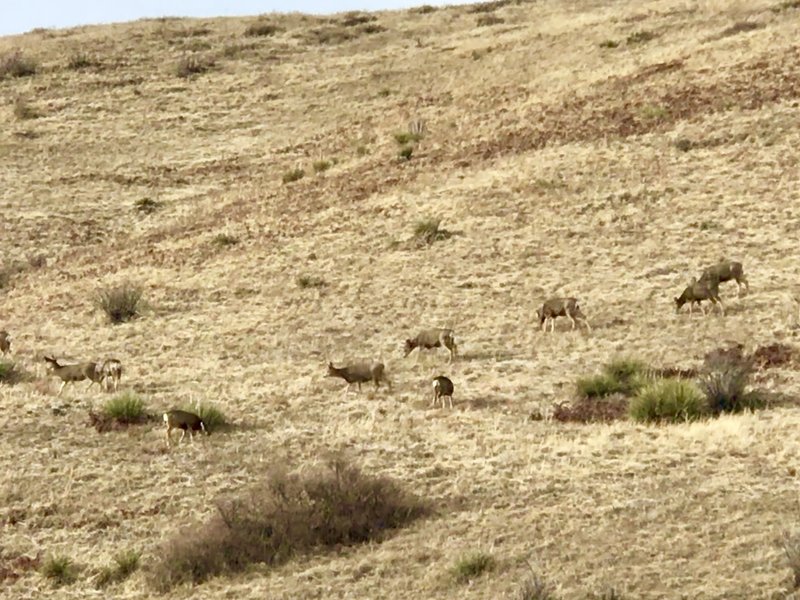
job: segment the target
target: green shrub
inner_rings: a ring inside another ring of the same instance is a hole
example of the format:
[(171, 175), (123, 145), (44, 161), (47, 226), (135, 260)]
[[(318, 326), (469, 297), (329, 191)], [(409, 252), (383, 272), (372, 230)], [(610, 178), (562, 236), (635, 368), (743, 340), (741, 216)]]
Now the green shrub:
[(318, 173), (325, 172), (332, 166), (332, 162), (327, 160), (318, 160), (313, 163), (314, 172)]
[(98, 588), (104, 588), (110, 585), (122, 582), (126, 579), (138, 569), (140, 565), (140, 552), (132, 550), (118, 552), (113, 558), (113, 563), (103, 568), (99, 573), (95, 582)]
[(619, 42), (611, 39), (600, 42), (599, 46), (602, 48), (609, 48), (611, 49), (616, 48), (619, 46)]
[(24, 56), (20, 50), (17, 50), (0, 56), (0, 80), (7, 78), (16, 78), (34, 75), (38, 68), (37, 64), (34, 60)]
[(310, 275), (299, 275), (296, 280), (297, 285), (302, 289), (315, 288), (320, 288), (325, 286), (326, 282), (321, 278), (316, 276)]
[(203, 403), (197, 406), (187, 406), (182, 410), (196, 414), (202, 419), (206, 429), (209, 433), (227, 428), (229, 423), (226, 417), (221, 411), (211, 404)]
[(106, 416), (121, 424), (133, 424), (140, 423), (147, 419), (144, 401), (134, 392), (128, 391), (108, 400), (103, 406), (102, 412)]
[(451, 237), (452, 233), (440, 227), (441, 219), (435, 219), (429, 218), (417, 222), (414, 229), (414, 239), (421, 245), (430, 245), (437, 241), (442, 241)]
[(422, 135), (409, 132), (396, 132), (393, 136), (395, 140), (399, 145), (404, 146), (411, 143), (417, 142), (421, 139)]
[(605, 397), (614, 394), (630, 395), (634, 393), (642, 386), (647, 366), (640, 361), (624, 358), (617, 358), (604, 366), (602, 373), (587, 377), (579, 378), (576, 383), (577, 396), (589, 398)]
[(224, 233), (220, 233), (215, 236), (212, 240), (212, 244), (218, 248), (227, 248), (239, 244), (239, 239), (233, 235)]
[(283, 183), (286, 184), (294, 182), (299, 180), (303, 178), (305, 174), (304, 170), (301, 168), (296, 168), (285, 173), (282, 178)]
[(279, 467), (271, 471), (262, 484), (236, 498), (216, 504), (217, 512), (208, 523), (192, 528), (192, 536), (175, 536), (157, 551), (158, 558), (150, 572), (150, 585), (163, 592), (183, 583), (199, 584), (214, 576), (245, 570), (253, 562), (271, 566), (280, 565), (297, 554), (336, 548), (384, 539), (389, 532), (429, 513), (429, 506), (390, 479), (363, 474), (360, 470), (341, 459), (333, 459), (322, 470), (303, 470), (298, 474), (288, 474)]
[(466, 583), (475, 579), (481, 575), (492, 570), (496, 566), (496, 561), (492, 555), (482, 552), (475, 552), (460, 557), (451, 568), (451, 572), (455, 580), (459, 583)]
[(696, 420), (707, 416), (709, 411), (703, 394), (694, 382), (670, 378), (657, 380), (645, 386), (631, 399), (629, 411), (631, 418), (637, 421), (644, 422), (670, 421), (675, 422)]
[(398, 153), (398, 157), (402, 160), (406, 160), (406, 161), (410, 160), (413, 154), (413, 146), (405, 146), (400, 149)]
[(142, 296), (143, 292), (141, 287), (128, 283), (122, 285), (105, 288), (99, 292), (96, 301), (99, 308), (105, 312), (111, 323), (117, 324), (126, 322), (138, 317), (143, 306)]
[(52, 581), (56, 587), (69, 584), (73, 582), (77, 579), (77, 568), (73, 562), (69, 557), (62, 555), (51, 555), (45, 559), (41, 567), (41, 574)]
[(148, 197), (143, 198), (139, 199), (134, 202), (134, 209), (139, 212), (145, 214), (152, 214), (162, 206), (161, 202), (154, 200)]

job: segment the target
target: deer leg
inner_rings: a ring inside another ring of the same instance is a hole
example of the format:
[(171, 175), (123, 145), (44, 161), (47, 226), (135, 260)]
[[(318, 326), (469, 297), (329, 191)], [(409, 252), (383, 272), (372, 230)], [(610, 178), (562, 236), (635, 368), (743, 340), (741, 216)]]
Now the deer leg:
[(570, 319), (571, 323), (571, 330), (574, 330), (576, 326), (575, 318), (570, 314), (569, 313), (565, 313), (568, 318)]
[(170, 433), (171, 435), (171, 426), (170, 428), (168, 424), (166, 431), (165, 437), (166, 437), (167, 446), (171, 448), (171, 443), (172, 439)]
[(583, 322), (586, 326), (588, 332), (591, 332), (592, 330), (587, 319), (584, 316), (582, 319)]
[(551, 333), (554, 333), (555, 331), (555, 317), (551, 317), (550, 319), (551, 327)]
[(717, 301), (719, 304), (721, 312), (722, 315), (725, 316), (725, 311), (724, 306), (721, 300), (721, 299), (718, 298)]
[(186, 430), (185, 429), (181, 429), (181, 435), (178, 441), (178, 445), (180, 445), (185, 436), (186, 432)]
[(62, 383), (57, 394), (57, 396), (60, 396), (67, 382), (68, 381), (62, 381)]

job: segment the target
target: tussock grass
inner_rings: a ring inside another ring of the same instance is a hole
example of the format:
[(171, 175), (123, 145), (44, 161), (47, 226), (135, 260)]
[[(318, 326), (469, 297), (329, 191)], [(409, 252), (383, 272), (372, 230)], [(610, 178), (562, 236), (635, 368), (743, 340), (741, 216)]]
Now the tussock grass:
[(629, 413), (633, 420), (643, 422), (680, 422), (696, 420), (706, 417), (709, 413), (708, 407), (702, 392), (694, 382), (679, 379), (669, 378), (654, 381), (641, 389), (636, 396), (631, 399)]
[(14, 362), (0, 357), (0, 383), (10, 385), (18, 383), (25, 380), (28, 374)]
[(143, 291), (140, 286), (129, 283), (125, 283), (120, 285), (108, 287), (99, 291), (97, 295), (96, 302), (97, 306), (105, 313), (112, 324), (118, 324), (127, 322), (139, 317), (144, 306), (143, 298)]
[(398, 157), (402, 160), (406, 161), (410, 160), (413, 154), (413, 147), (409, 145), (410, 146), (405, 146), (401, 148), (398, 152)]
[(592, 398), (605, 397), (615, 394), (632, 395), (642, 386), (648, 366), (640, 361), (627, 358), (616, 358), (604, 366), (601, 373), (593, 376), (579, 378), (576, 383), (576, 392), (578, 397)]
[(31, 76), (37, 72), (38, 66), (36, 61), (31, 58), (26, 56), (19, 50), (15, 50), (0, 56), (0, 80), (7, 78), (17, 78)]
[(95, 581), (96, 587), (102, 589), (114, 584), (122, 582), (139, 569), (141, 553), (135, 550), (128, 550), (117, 553), (113, 558), (112, 563), (102, 568), (98, 574)]
[(451, 568), (450, 571), (456, 582), (461, 584), (469, 582), (484, 574), (489, 572), (494, 569), (496, 562), (492, 555), (481, 551), (477, 551), (460, 557)]
[(55, 587), (59, 587), (73, 583), (77, 580), (78, 570), (72, 559), (65, 555), (52, 555), (46, 557), (40, 568), (42, 575), (51, 581)]
[(143, 399), (137, 394), (131, 391), (127, 391), (107, 400), (102, 409), (103, 414), (121, 424), (133, 424), (142, 422), (147, 416)]
[(558, 600), (553, 587), (545, 580), (532, 572), (522, 583), (513, 599), (518, 600)]
[(134, 202), (134, 210), (147, 215), (151, 214), (158, 210), (162, 205), (162, 203), (158, 201), (148, 197), (144, 197), (139, 199)]
[(230, 424), (227, 418), (223, 412), (215, 406), (209, 403), (202, 403), (196, 406), (186, 406), (181, 409), (196, 414), (203, 420), (206, 430), (210, 433), (228, 428)]
[(300, 275), (296, 278), (296, 282), (299, 288), (303, 289), (316, 288), (323, 288), (326, 284), (325, 280), (320, 277), (312, 275), (302, 274), (304, 275)]
[(441, 228), (441, 219), (430, 218), (426, 218), (417, 222), (414, 227), (414, 240), (420, 245), (430, 245), (438, 241), (443, 241), (449, 239), (453, 233), (445, 229)]
[(225, 233), (219, 233), (211, 241), (212, 245), (220, 249), (229, 248), (238, 244), (240, 240), (235, 236)]
[(215, 61), (211, 57), (195, 55), (187, 55), (178, 60), (175, 66), (175, 73), (178, 77), (185, 78), (205, 73), (212, 69), (215, 65)]
[(282, 177), (282, 182), (285, 184), (295, 182), (301, 179), (305, 176), (305, 171), (301, 168), (296, 168), (286, 172)]
[[(298, 554), (323, 551), (331, 548), (380, 540), (391, 531), (427, 514), (429, 510), (427, 504), (404, 490), (390, 479), (368, 475), (340, 458), (334, 458), (322, 469), (304, 471), (300, 474), (289, 474), (277, 468), (268, 473), (263, 483), (244, 494), (217, 504), (217, 514), (205, 525), (192, 528), (193, 536), (178, 535), (161, 548), (150, 576), (150, 584), (160, 592), (184, 583), (201, 583), (216, 575), (239, 572), (255, 562), (271, 565), (282, 564)], [(179, 532), (187, 530), (185, 525), (180, 527)]]

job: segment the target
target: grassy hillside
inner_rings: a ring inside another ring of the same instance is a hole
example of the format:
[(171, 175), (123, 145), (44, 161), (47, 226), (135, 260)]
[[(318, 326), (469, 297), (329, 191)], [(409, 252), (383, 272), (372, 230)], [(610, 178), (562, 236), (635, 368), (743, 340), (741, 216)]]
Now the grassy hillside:
[[(800, 3), (782, 0), (602, 2), (517, 0), (467, 6), (326, 17), (275, 15), (242, 19), (163, 19), (0, 37), (0, 326), (14, 335), (12, 359), (28, 375), (14, 385), (0, 383), (0, 581), (5, 596), (149, 598), (156, 593), (148, 579), (166, 541), (201, 531), (221, 500), (261, 485), (275, 463), (302, 474), (332, 451), (342, 452), (365, 473), (388, 477), (432, 504), (435, 512), (375, 542), (308, 553), (170, 592), (177, 598), (519, 598), (520, 587), (532, 571), (549, 583), (558, 599), (584, 599), (614, 588), (625, 598), (784, 598), (795, 583), (781, 540), (800, 525), (797, 506), (800, 378), (794, 364), (758, 374), (757, 384), (788, 399), (766, 410), (678, 425), (564, 424), (550, 418), (554, 405), (574, 398), (574, 382), (617, 356), (634, 356), (655, 366), (697, 367), (707, 351), (728, 344), (796, 343), (800, 159)], [(90, 360), (114, 355), (125, 364), (122, 387), (139, 395), (153, 412), (201, 401), (224, 411), (233, 428), (167, 451), (160, 422), (98, 434), (87, 417), (111, 396), (78, 382), (59, 390), (40, 358), (47, 353)], [(723, 284), (727, 316), (676, 315), (672, 299), (700, 269), (723, 255), (743, 261), (752, 290), (739, 299), (735, 284)], [(395, 388), (342, 396), (343, 381), (326, 377), (327, 362), (383, 359)], [(148, 309), (130, 323), (111, 325), (94, 303), (99, 290), (128, 282), (141, 286)], [(577, 296), (594, 329), (590, 335), (558, 320), (555, 334), (540, 333), (534, 311), (552, 294)], [(402, 359), (403, 340), (431, 325), (455, 328), (462, 357), (449, 366), (444, 351)], [(97, 576), (119, 551), (141, 552), (141, 570), (98, 593)], [(430, 378), (444, 372), (456, 382), (455, 409), (430, 409)], [(59, 554), (76, 562), (76, 581), (55, 589), (39, 566)], [(415, 226), (432, 218), (453, 235), (431, 244), (414, 243)], [(475, 553), (489, 556), (487, 572), (457, 577), (456, 562)], [(412, 122), (427, 127), (421, 139), (404, 143)]]

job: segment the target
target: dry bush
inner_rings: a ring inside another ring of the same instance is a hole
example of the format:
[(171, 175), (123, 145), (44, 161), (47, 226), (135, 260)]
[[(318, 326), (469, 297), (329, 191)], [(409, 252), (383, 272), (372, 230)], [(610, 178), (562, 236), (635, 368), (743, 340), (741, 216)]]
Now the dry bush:
[(534, 573), (531, 573), (522, 583), (515, 597), (516, 600), (557, 600), (557, 597), (552, 587), (542, 578)]
[(484, 14), (479, 16), (476, 20), (476, 26), (482, 27), (502, 24), (506, 21), (502, 18), (492, 14)]
[(14, 108), (13, 110), (15, 117), (21, 120), (27, 120), (39, 118), (41, 114), (35, 106), (33, 106), (27, 98), (23, 96), (17, 96), (14, 102)]
[(553, 419), (562, 422), (586, 423), (603, 422), (609, 422), (625, 418), (628, 411), (629, 399), (619, 393), (602, 397), (581, 397), (569, 403), (558, 403), (554, 404)]
[(73, 70), (80, 70), (99, 66), (100, 64), (99, 60), (82, 51), (78, 51), (69, 56), (67, 63), (67, 68)]
[(15, 78), (34, 75), (38, 68), (37, 64), (34, 60), (23, 55), (20, 49), (0, 56), (0, 80), (7, 78)]
[(280, 27), (268, 21), (260, 20), (249, 25), (245, 30), (245, 35), (249, 37), (267, 37), (272, 36), (282, 31)]
[(33, 557), (22, 555), (10, 555), (0, 547), (0, 586), (4, 581), (13, 582), (22, 577), (29, 571), (39, 569), (41, 565), (41, 559), (39, 556)]
[(277, 565), (286, 562), (296, 555), (370, 541), (380, 541), (387, 533), (429, 513), (428, 504), (403, 490), (393, 480), (364, 474), (356, 467), (338, 457), (328, 462), (324, 469), (291, 474), (277, 468), (268, 474), (264, 483), (240, 497), (217, 503), (217, 512), (211, 520), (201, 527), (181, 527), (178, 532), (193, 531), (191, 536), (182, 535), (167, 543), (158, 551), (159, 557), (149, 576), (151, 585), (162, 592), (186, 582), (197, 584), (217, 575), (242, 571), (251, 563)]
[(215, 61), (209, 57), (194, 55), (190, 55), (180, 58), (175, 67), (175, 72), (178, 77), (185, 78), (195, 75), (205, 73), (215, 66)]
[(147, 215), (152, 214), (162, 206), (161, 202), (148, 197), (144, 197), (139, 199), (134, 202), (134, 210)]
[(0, 359), (0, 383), (11, 385), (32, 379), (29, 373), (12, 361)]
[(125, 283), (121, 285), (109, 287), (102, 290), (98, 293), (96, 301), (98, 307), (105, 312), (111, 323), (116, 324), (127, 322), (139, 316), (144, 304), (142, 300), (143, 291), (141, 287), (130, 283)]
[(760, 369), (765, 369), (789, 365), (794, 361), (794, 347), (780, 343), (774, 343), (766, 346), (760, 346), (752, 353), (752, 363), (755, 368)]
[(786, 556), (790, 568), (792, 572), (793, 578), (791, 592), (800, 589), (800, 536), (785, 534), (782, 541), (782, 546)]
[(752, 410), (763, 407), (764, 401), (761, 394), (756, 391), (748, 389), (753, 368), (753, 358), (745, 355), (741, 345), (737, 345), (727, 348), (721, 348), (708, 353), (705, 362), (705, 370), (700, 379), (700, 386), (705, 395), (709, 411), (713, 414), (719, 414), (725, 412), (740, 412), (744, 410)]
[(342, 19), (341, 24), (346, 27), (351, 27), (377, 21), (377, 16), (367, 13), (363, 13), (358, 11), (354, 11), (345, 14)]
[(449, 239), (453, 233), (440, 227), (441, 223), (441, 219), (428, 218), (419, 221), (415, 224), (414, 231), (414, 239), (418, 247), (430, 245), (438, 241), (443, 241)]
[(410, 12), (420, 14), (429, 14), (437, 11), (439, 8), (431, 5), (422, 5), (415, 8), (410, 9)]
[(626, 38), (626, 44), (631, 45), (640, 44), (648, 42), (658, 37), (657, 34), (650, 31), (639, 31), (631, 34)]
[(496, 1), (485, 2), (479, 3), (471, 6), (468, 10), (469, 13), (485, 13), (492, 12), (508, 5), (511, 4), (511, 0), (494, 0)]

